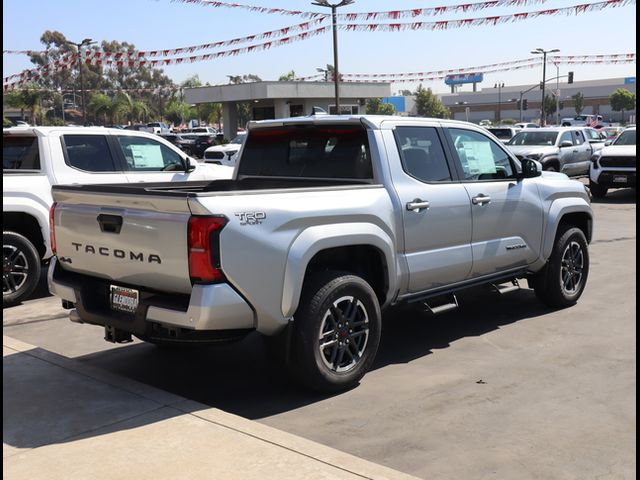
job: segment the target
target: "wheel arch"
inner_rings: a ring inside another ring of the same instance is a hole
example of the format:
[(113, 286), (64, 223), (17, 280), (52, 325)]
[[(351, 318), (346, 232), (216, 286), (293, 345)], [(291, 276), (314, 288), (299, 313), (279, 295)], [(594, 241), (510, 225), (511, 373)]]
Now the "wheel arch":
[(592, 214), (587, 203), (583, 205), (575, 203), (575, 199), (570, 199), (571, 203), (561, 201), (561, 200), (554, 202), (551, 209), (548, 222), (550, 226), (545, 233), (544, 237), (543, 252), (544, 258), (548, 259), (551, 254), (555, 240), (559, 231), (566, 226), (573, 226), (579, 228), (584, 234), (589, 244), (592, 240), (593, 222)]
[(282, 312), (285, 317), (291, 317), (298, 307), (303, 285), (309, 275), (315, 271), (328, 269), (348, 272), (362, 277), (371, 285), (381, 305), (388, 304), (397, 288), (397, 271), (395, 263), (394, 246), (390, 236), (379, 227), (371, 224), (341, 224), (331, 226), (325, 225), (309, 228), (299, 235), (290, 248), (285, 269), (282, 305)]
[(21, 212), (3, 212), (3, 230), (17, 233), (28, 239), (35, 247), (41, 259), (45, 257), (50, 249), (47, 247), (48, 237), (43, 232), (43, 228), (37, 218), (29, 213)]

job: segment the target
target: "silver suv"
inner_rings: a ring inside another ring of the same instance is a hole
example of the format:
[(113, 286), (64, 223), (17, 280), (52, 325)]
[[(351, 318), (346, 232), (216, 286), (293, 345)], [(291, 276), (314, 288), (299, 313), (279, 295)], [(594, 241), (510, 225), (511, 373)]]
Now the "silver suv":
[(542, 164), (543, 170), (561, 172), (571, 176), (584, 175), (588, 174), (592, 147), (586, 139), (582, 129), (578, 127), (572, 128), (556, 127), (554, 128), (546, 128), (526, 129), (516, 134), (506, 145), (519, 159), (528, 158), (538, 161)]

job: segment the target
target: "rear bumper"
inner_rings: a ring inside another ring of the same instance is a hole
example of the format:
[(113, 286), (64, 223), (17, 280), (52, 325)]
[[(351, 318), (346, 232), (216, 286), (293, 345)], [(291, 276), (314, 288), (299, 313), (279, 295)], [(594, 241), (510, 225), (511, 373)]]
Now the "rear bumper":
[[(69, 272), (62, 269), (54, 256), (51, 262), (48, 273), (48, 283), (50, 292), (75, 305), (77, 314), (82, 322), (92, 324), (112, 327), (142, 337), (153, 338), (168, 335), (177, 340), (181, 336), (188, 340), (213, 339), (219, 336), (223, 337), (225, 332), (233, 335), (255, 329), (255, 313), (246, 301), (228, 284), (194, 285), (190, 295), (174, 294), (148, 290), (104, 279)], [(109, 303), (109, 288), (112, 284), (139, 289), (139, 305), (135, 314), (130, 314), (111, 310)]]

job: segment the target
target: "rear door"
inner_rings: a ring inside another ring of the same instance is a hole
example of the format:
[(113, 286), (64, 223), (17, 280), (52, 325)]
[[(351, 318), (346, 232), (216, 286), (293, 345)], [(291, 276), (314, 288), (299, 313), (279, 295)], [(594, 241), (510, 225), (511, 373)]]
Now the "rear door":
[(446, 157), (443, 145), (442, 131), (439, 127), (415, 126), (396, 126), (395, 141), (387, 150), (395, 188), (401, 202), (404, 228), (404, 247), (409, 273), (409, 292), (414, 293), (462, 281), (468, 277), (472, 265), (471, 246), (471, 211), (469, 197), (463, 185), (454, 181), (451, 166)]
[(472, 228), (471, 247), (473, 259), (472, 278), (504, 272), (524, 267), (537, 259), (541, 245), (543, 218), (542, 204), (535, 183), (529, 179), (517, 180), (515, 165), (511, 157), (502, 146), (481, 132), (461, 127), (445, 129), (447, 136), (453, 147), (456, 165), (461, 182), (468, 194), (469, 204), (472, 215)]
[(587, 138), (585, 137), (584, 130), (573, 130), (572, 134), (575, 147), (572, 168), (572, 175), (584, 175), (588, 174), (591, 156), (593, 149)]

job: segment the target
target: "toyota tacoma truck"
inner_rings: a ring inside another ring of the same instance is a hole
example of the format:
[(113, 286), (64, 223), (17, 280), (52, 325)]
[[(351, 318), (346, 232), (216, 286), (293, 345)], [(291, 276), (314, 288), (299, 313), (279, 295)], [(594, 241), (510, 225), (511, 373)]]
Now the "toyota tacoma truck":
[(590, 188), (595, 198), (604, 198), (609, 188), (636, 187), (636, 127), (629, 127), (621, 132), (615, 140), (606, 142), (605, 147), (594, 154), (591, 159), (590, 176)]
[(72, 127), (27, 127), (3, 129), (3, 306), (17, 303), (29, 297), (39, 282), (42, 263), (46, 263), (52, 254), (49, 241), (49, 210), (52, 203), (51, 186), (58, 184), (124, 183), (146, 181), (190, 181), (231, 177), (232, 168), (200, 164), (164, 140), (151, 134), (119, 129)]
[(134, 337), (157, 344), (213, 343), (238, 339), (255, 330), (267, 337), (297, 380), (316, 390), (327, 392), (354, 387), (373, 363), (381, 336), (381, 311), (392, 305), (419, 302), (435, 314), (457, 307), (456, 291), (483, 284), (502, 294), (520, 287), (519, 280), (526, 279), (542, 302), (555, 307), (568, 307), (579, 299), (587, 283), (593, 216), (587, 187), (561, 173), (543, 172), (539, 163), (529, 159), (519, 160), (483, 128), (468, 123), (437, 119), (372, 116), (334, 116), (326, 115), (251, 122), (232, 179), (207, 182), (135, 185), (54, 186), (51, 222), (56, 255), (47, 273), (51, 292), (59, 296), (74, 322), (103, 326), (106, 340), (125, 343)]

